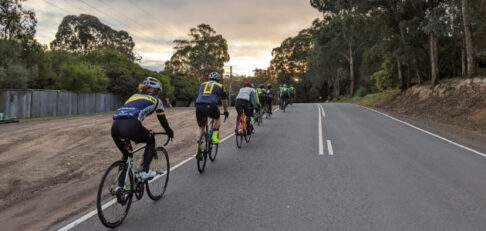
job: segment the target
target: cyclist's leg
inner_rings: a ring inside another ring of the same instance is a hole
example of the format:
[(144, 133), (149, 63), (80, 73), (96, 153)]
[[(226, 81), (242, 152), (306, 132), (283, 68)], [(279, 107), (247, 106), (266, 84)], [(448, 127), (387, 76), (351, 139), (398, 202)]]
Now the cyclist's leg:
[[(237, 115), (236, 121), (238, 121), (242, 113), (244, 113), (245, 107), (244, 103), (242, 102), (245, 102), (239, 99), (237, 99), (235, 103), (235, 107), (238, 114), (238, 117)], [(238, 128), (238, 123), (236, 123), (235, 131), (237, 132)]]
[(250, 128), (253, 126), (254, 120), (253, 114), (254, 110), (253, 106), (251, 102), (247, 101), (246, 104), (245, 110), (245, 114), (247, 118), (247, 127)]
[(142, 171), (148, 173), (151, 161), (152, 161), (154, 155), (155, 149), (155, 139), (153, 135), (139, 122), (138, 126), (133, 127), (133, 134), (129, 138), (134, 141), (140, 143), (146, 143), (146, 146), (144, 151), (143, 162), (143, 166)]
[[(123, 121), (125, 120), (115, 120), (113, 123), (112, 127), (111, 132), (112, 137), (116, 145), (121, 152), (123, 156), (123, 158), (122, 158), (124, 162), (128, 159), (128, 152), (125, 148), (125, 143), (120, 139), (124, 136), (120, 132), (126, 129), (121, 128), (127, 125)], [(119, 187), (123, 187), (125, 180), (123, 176), (125, 176), (126, 172), (124, 171), (119, 175), (122, 176), (118, 178), (118, 185)]]
[(197, 119), (198, 128), (196, 134), (196, 142), (198, 142), (201, 135), (203, 131), (208, 118), (207, 111), (207, 107), (210, 105), (204, 104), (196, 104), (196, 121)]
[(212, 139), (213, 143), (218, 144), (219, 144), (219, 137), (220, 119), (220, 112), (217, 104), (213, 104), (210, 106), (210, 110), (208, 112), (208, 116), (215, 121), (213, 121), (213, 134)]

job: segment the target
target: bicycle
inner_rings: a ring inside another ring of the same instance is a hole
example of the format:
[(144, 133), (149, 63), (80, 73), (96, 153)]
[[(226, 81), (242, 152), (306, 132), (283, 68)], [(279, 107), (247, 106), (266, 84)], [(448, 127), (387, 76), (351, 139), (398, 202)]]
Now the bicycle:
[[(156, 201), (162, 198), (166, 190), (169, 178), (170, 166), (168, 154), (164, 146), (156, 147), (154, 155), (150, 168), (158, 174), (151, 179), (142, 180), (137, 169), (134, 168), (133, 159), (133, 154), (145, 148), (146, 144), (139, 147), (134, 150), (129, 139), (123, 137), (124, 147), (129, 153), (126, 161), (122, 160), (118, 160), (111, 164), (102, 177), (98, 190), (97, 197), (97, 213), (103, 225), (109, 228), (114, 228), (120, 225), (126, 217), (131, 206), (133, 195), (139, 200), (143, 197), (145, 189), (148, 195), (152, 200)], [(154, 135), (167, 135), (167, 133), (151, 133)], [(111, 220), (109, 210), (114, 217)], [(169, 144), (170, 137), (164, 145)], [(107, 182), (107, 188), (104, 187)], [(117, 210), (119, 206), (121, 211)]]
[(251, 138), (252, 132), (249, 132), (247, 126), (247, 121), (246, 123), (247, 118), (244, 112), (242, 112), (237, 118), (237, 120), (235, 132), (236, 142), (238, 148), (239, 150), (242, 146), (243, 136), (247, 144), (248, 143), (249, 143)]
[[(214, 144), (212, 140), (212, 132), (213, 124), (214, 120), (212, 118), (210, 124), (210, 130), (208, 127), (208, 123), (206, 120), (205, 128), (198, 141), (199, 144), (196, 155), (197, 167), (200, 174), (204, 172), (208, 155), (211, 162), (215, 161), (217, 153), (218, 153), (219, 144)], [(202, 158), (197, 158), (197, 156), (203, 154)], [(227, 118), (226, 116), (223, 122), (225, 122)], [(213, 153), (213, 146), (215, 146), (214, 150), (215, 150)], [(202, 145), (203, 143), (204, 141), (204, 145)], [(225, 114), (220, 114), (223, 115)]]
[(256, 119), (255, 117), (258, 126), (261, 126), (263, 122), (263, 115), (264, 111), (262, 107), (259, 107), (256, 111)]
[(287, 104), (287, 100), (286, 98), (282, 98), (280, 104), (280, 108), (284, 113), (286, 109), (288, 102)]

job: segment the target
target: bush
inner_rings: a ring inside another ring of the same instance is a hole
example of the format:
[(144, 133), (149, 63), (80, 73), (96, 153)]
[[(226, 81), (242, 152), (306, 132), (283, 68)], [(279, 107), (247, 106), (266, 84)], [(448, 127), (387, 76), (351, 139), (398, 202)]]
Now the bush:
[(356, 90), (355, 96), (362, 97), (363, 97), (368, 94), (368, 90), (365, 87), (361, 86), (360, 86), (357, 91)]

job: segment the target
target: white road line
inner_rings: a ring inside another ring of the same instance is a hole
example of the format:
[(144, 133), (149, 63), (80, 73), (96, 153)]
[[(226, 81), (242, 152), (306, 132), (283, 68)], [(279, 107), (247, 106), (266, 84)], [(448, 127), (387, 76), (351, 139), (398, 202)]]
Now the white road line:
[[(70, 223), (63, 227), (57, 230), (60, 231), (67, 231), (87, 220), (93, 216), (97, 214), (97, 210), (95, 209), (86, 214)], [(171, 172), (193, 159), (195, 156), (195, 154), (179, 163), (173, 167), (171, 168), (170, 172)], [(114, 199), (110, 201), (109, 201), (102, 206), (103, 210), (110, 206), (114, 204), (116, 200)], [(221, 142), (222, 142), (230, 138), (234, 135), (234, 133), (227, 136), (220, 141)], [(157, 177), (161, 177), (163, 175), (161, 175)]]
[(320, 104), (318, 104), (320, 108), (322, 111), (322, 116), (325, 117), (326, 116), (323, 106)]
[(319, 155), (323, 155), (324, 154), (323, 145), (322, 130), (321, 111), (319, 105), (317, 105), (318, 113), (318, 132), (319, 138), (318, 136), (319, 142)]
[(373, 109), (367, 107), (363, 107), (369, 110), (377, 113), (387, 117), (394, 120), (398, 122), (406, 125), (416, 129), (420, 131), (430, 135), (454, 145), (464, 149), (481, 156), (486, 158), (486, 154), (473, 149), (457, 143), (447, 139), (434, 133), (428, 131), (415, 126), (409, 123), (403, 121), (391, 116)]
[(334, 153), (332, 145), (331, 140), (327, 140), (328, 152), (329, 150), (329, 155), (334, 155)]

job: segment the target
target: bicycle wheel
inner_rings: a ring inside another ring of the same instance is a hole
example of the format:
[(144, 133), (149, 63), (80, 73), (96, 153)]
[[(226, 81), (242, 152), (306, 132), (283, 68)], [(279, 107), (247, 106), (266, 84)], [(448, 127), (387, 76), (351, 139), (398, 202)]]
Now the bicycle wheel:
[(97, 213), (103, 225), (109, 228), (115, 228), (121, 224), (127, 215), (130, 208), (133, 196), (134, 185), (132, 173), (129, 171), (129, 181), (115, 193), (114, 190), (119, 184), (121, 178), (121, 182), (125, 181), (126, 172), (127, 168), (126, 163), (120, 160), (113, 163), (105, 172), (100, 183), (97, 195)]
[(158, 200), (163, 197), (166, 190), (169, 179), (170, 168), (170, 164), (168, 154), (164, 147), (157, 147), (155, 155), (150, 166), (151, 170), (156, 172), (157, 174), (153, 179), (146, 183), (146, 188), (148, 196), (153, 200)]
[(212, 162), (215, 161), (218, 151), (218, 149), (219, 145), (217, 144), (212, 144), (212, 141), (210, 145), (212, 145), (211, 151), (209, 153), (209, 158)]
[(199, 140), (199, 148), (198, 148), (196, 156), (197, 158), (197, 155), (201, 155), (203, 157), (199, 159), (196, 158), (197, 162), (198, 171), (202, 174), (204, 171), (206, 165), (207, 157), (206, 151), (205, 149), (207, 140), (206, 139), (206, 134), (207, 133), (203, 132)]
[(244, 136), (246, 143), (249, 143), (252, 135), (252, 133), (254, 129), (254, 127), (251, 132), (249, 131), (248, 130)]
[(236, 144), (239, 150), (241, 148), (243, 139), (242, 129), (243, 125), (242, 125), (240, 117), (238, 117), (237, 122), (237, 124), (235, 134), (236, 140)]

